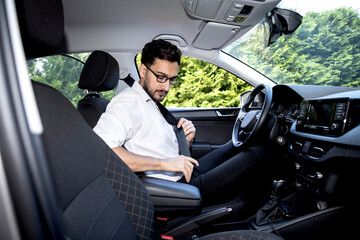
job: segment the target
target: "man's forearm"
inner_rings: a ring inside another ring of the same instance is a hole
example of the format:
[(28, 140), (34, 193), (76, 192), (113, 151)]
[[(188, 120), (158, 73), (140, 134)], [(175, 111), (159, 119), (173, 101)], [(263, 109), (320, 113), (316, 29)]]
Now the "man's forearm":
[(112, 149), (129, 167), (131, 169), (135, 172), (142, 172), (154, 170), (163, 170), (162, 167), (163, 163), (162, 165), (163, 160), (155, 158), (143, 156), (130, 152), (124, 148), (122, 147), (116, 147)]
[(135, 172), (143, 172), (157, 170), (167, 171), (174, 172), (182, 172), (184, 175), (187, 182), (190, 182), (191, 176), (193, 169), (193, 164), (199, 166), (198, 162), (195, 159), (181, 155), (173, 158), (165, 159), (160, 159), (138, 155), (130, 152), (125, 149), (126, 148), (121, 147), (117, 147), (112, 150)]

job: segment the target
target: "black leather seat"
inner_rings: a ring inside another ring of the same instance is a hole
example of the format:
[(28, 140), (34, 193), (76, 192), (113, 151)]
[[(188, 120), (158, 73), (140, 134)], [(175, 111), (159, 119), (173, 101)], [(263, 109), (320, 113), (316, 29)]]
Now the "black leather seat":
[(91, 128), (94, 128), (102, 113), (104, 113), (109, 102), (109, 100), (100, 97), (99, 92), (102, 92), (112, 90), (115, 88), (119, 80), (119, 66), (117, 61), (109, 54), (105, 52), (101, 51), (94, 51), (88, 58), (82, 70), (78, 86), (81, 89), (87, 90), (88, 94), (78, 102), (77, 108), (80, 113)]
[(54, 180), (54, 185), (59, 208), (64, 216), (65, 226), (69, 226), (66, 234), (75, 239), (136, 239), (136, 235), (141, 239), (150, 239), (153, 235), (153, 206), (147, 191), (143, 186), (141, 182), (135, 175), (100, 138), (96, 135), (66, 98), (56, 90), (46, 85), (39, 83), (33, 83), (35, 94), (44, 128), (43, 139), (51, 174)]
[[(34, 91), (44, 129), (42, 139), (53, 187), (57, 204), (54, 216), (63, 227), (59, 236), (51, 236), (52, 239), (152, 239), (154, 234), (153, 206), (147, 191), (140, 180), (114, 152), (96, 135), (69, 101), (59, 92), (53, 88), (41, 83), (33, 82)], [(46, 0), (46, 6), (39, 0), (30, 0), (22, 1), (18, 0), (16, 8), (23, 8), (26, 12), (26, 6), (31, 6), (31, 9), (37, 9), (37, 18), (41, 20), (35, 24), (33, 18), (33, 12), (23, 15), (29, 17), (20, 21), (23, 39), (26, 53), (30, 53), (26, 49), (30, 47), (32, 56), (39, 56), (48, 54), (50, 50), (55, 51), (59, 38), (63, 39), (63, 22), (62, 3), (57, 0)], [(278, 236), (269, 233), (253, 231), (234, 231), (206, 236), (202, 239), (269, 239), (280, 240)], [(32, 31), (34, 27), (41, 28), (48, 23), (51, 18), (56, 24), (48, 28), (46, 34), (42, 35), (41, 31)], [(40, 39), (34, 42), (28, 42), (25, 35), (34, 35), (30, 39)], [(48, 36), (59, 36), (50, 40)], [(53, 45), (49, 50), (48, 44)]]

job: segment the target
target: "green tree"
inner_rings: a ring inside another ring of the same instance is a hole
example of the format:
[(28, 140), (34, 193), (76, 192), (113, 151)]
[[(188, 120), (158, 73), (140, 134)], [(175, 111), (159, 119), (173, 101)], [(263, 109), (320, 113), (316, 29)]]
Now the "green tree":
[(304, 16), (302, 25), (293, 34), (279, 38), (277, 42), (268, 48), (264, 48), (263, 31), (267, 28), (263, 24), (255, 30), (255, 34), (251, 35), (248, 41), (239, 43), (238, 45), (230, 49), (230, 53), (236, 56), (278, 82), (288, 84), (307, 84), (358, 87), (360, 83), (360, 21), (359, 16), (356, 11), (350, 8), (340, 8), (331, 11), (327, 11), (318, 13), (314, 12), (308, 13)]
[[(65, 56), (61, 55), (57, 55), (31, 60), (27, 62), (30, 78), (37, 81), (47, 84), (55, 88), (61, 92), (65, 97), (71, 101), (74, 106), (77, 106), (78, 101), (86, 94), (86, 90), (82, 90), (77, 87), (83, 65), (86, 60), (90, 53), (83, 53), (81, 54), (72, 54), (71, 56), (80, 60), (80, 62), (72, 58)], [(114, 96), (114, 91), (109, 91), (111, 92), (102, 93), (102, 97), (110, 99)]]
[(164, 101), (164, 106), (179, 107), (235, 107), (239, 106), (239, 97), (240, 93), (252, 88), (250, 85), (228, 72), (212, 64), (200, 60), (187, 57), (182, 57), (179, 72), (180, 82), (176, 85), (172, 87)]

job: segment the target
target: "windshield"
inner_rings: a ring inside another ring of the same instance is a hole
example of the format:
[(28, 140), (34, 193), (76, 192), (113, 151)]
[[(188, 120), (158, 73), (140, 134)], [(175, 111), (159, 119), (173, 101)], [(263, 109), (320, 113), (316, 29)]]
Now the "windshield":
[(283, 35), (273, 44), (266, 48), (268, 39), (269, 27), (267, 23), (264, 19), (257, 25), (239, 39), (222, 50), (260, 72), (277, 83), (286, 84), (321, 85), (356, 87), (360, 87), (360, 1), (356, 0), (328, 0), (324, 1), (316, 0), (284, 0), (277, 7), (295, 11), (299, 13), (303, 16), (302, 24), (295, 32), (289, 35)]

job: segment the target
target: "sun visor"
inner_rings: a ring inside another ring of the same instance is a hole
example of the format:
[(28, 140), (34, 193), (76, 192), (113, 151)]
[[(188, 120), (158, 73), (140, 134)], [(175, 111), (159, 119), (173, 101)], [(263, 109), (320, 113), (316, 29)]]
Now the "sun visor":
[(240, 26), (237, 26), (224, 24), (212, 22), (208, 22), (203, 29), (199, 34), (193, 43), (193, 47), (200, 49), (207, 50), (218, 49), (225, 45), (228, 42), (236, 35), (240, 28)]

